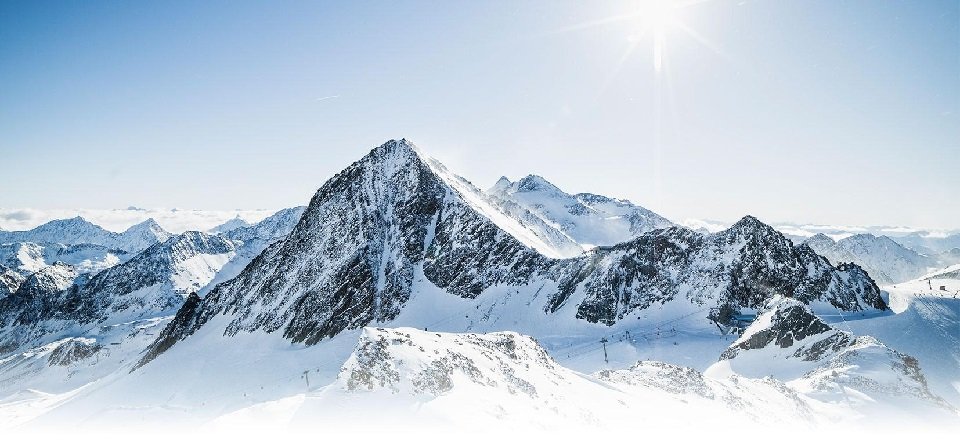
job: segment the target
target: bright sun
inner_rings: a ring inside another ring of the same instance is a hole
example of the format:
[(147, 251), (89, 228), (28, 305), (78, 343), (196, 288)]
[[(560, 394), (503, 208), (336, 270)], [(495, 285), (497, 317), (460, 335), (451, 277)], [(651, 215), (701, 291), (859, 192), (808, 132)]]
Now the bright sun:
[(664, 42), (667, 31), (679, 23), (677, 11), (678, 8), (676, 2), (671, 0), (641, 0), (639, 4), (635, 15), (637, 18), (641, 34), (651, 34), (653, 39), (653, 62), (655, 70), (659, 72), (662, 67)]
[(644, 28), (656, 34), (665, 32), (669, 28), (673, 26), (677, 21), (677, 7), (676, 3), (670, 0), (645, 0), (640, 2), (637, 10), (637, 14)]
[(629, 45), (621, 60), (621, 64), (640, 43), (651, 39), (653, 43), (653, 63), (655, 70), (659, 73), (663, 66), (667, 36), (675, 31), (680, 31), (715, 52), (721, 54), (716, 45), (699, 34), (696, 30), (685, 23), (681, 12), (690, 7), (711, 1), (709, 0), (635, 0), (628, 7), (624, 13), (570, 26), (562, 30), (564, 32), (571, 31), (618, 22), (627, 22), (633, 26), (628, 37)]

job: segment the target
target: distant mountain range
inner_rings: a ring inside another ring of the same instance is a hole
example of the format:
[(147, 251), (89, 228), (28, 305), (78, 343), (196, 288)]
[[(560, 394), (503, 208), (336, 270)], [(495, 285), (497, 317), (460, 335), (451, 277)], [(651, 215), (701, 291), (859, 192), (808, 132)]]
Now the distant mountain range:
[[(585, 193), (568, 194), (538, 175), (529, 175), (515, 182), (504, 177), (484, 192), (405, 140), (392, 140), (377, 147), (322, 184), (306, 206), (284, 209), (252, 225), (238, 217), (208, 230), (170, 234), (150, 219), (116, 234), (78, 217), (46, 223), (28, 231), (0, 231), (0, 426), (116, 423), (115, 407), (140, 416), (200, 425), (242, 422), (247, 415), (279, 414), (290, 423), (342, 422), (340, 410), (403, 409), (408, 403), (444, 414), (471, 413), (490, 423), (531, 414), (562, 424), (566, 420), (604, 420), (603, 414), (653, 414), (680, 427), (685, 419), (663, 408), (709, 408), (728, 421), (761, 418), (776, 423), (833, 423), (837, 418), (868, 419), (891, 411), (911, 417), (948, 417), (956, 412), (954, 336), (944, 329), (960, 321), (948, 295), (920, 301), (877, 286), (918, 279), (954, 260), (949, 241), (914, 240), (937, 255), (927, 254), (888, 237), (860, 233), (837, 240), (821, 233), (800, 241), (748, 214), (730, 226), (713, 230), (680, 225), (626, 200)], [(939, 272), (937, 280), (951, 280), (955, 266)], [(928, 282), (926, 296), (938, 294)], [(921, 362), (937, 368), (924, 372)]]

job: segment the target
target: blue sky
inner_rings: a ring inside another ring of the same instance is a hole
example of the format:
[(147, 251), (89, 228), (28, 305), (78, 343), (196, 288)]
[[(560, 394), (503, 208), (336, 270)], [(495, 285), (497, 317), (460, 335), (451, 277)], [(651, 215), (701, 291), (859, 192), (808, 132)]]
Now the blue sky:
[(663, 69), (653, 68), (653, 38), (642, 15), (592, 26), (576, 25), (647, 9), (635, 2), (528, 2), (243, 2), (89, 2), (7, 1), (0, 3), (0, 155), (2, 162), (0, 208), (121, 208), (129, 205), (204, 209), (277, 208), (303, 204), (327, 178), (387, 139), (405, 137), (482, 188), (498, 178), (540, 174), (569, 192), (586, 191), (627, 198), (672, 218), (735, 219), (749, 213), (769, 221), (901, 225), (937, 228), (960, 228), (960, 4), (956, 1), (707, 1), (676, 10), (675, 19), (698, 37), (674, 25), (664, 27)]

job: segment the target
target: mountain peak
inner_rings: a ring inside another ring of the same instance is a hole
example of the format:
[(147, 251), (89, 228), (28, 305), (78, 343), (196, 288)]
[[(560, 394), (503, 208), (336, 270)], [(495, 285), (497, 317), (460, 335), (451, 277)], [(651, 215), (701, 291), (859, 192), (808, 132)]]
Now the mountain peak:
[(406, 157), (414, 156), (418, 157), (422, 155), (420, 149), (411, 142), (403, 138), (399, 140), (392, 139), (371, 150), (369, 156), (408, 156)]
[(79, 215), (71, 218), (52, 220), (46, 224), (67, 225), (79, 225), (100, 227), (80, 216)]
[(155, 219), (151, 217), (139, 223), (132, 225), (124, 232), (143, 231), (157, 231), (155, 232), (165, 231), (155, 220)]
[(238, 213), (235, 217), (209, 230), (209, 232), (214, 234), (221, 233), (225, 233), (230, 232), (239, 228), (248, 227), (252, 225), (241, 218)]
[(828, 236), (822, 233), (818, 233), (804, 240), (805, 243), (816, 243), (821, 244), (819, 243), (831, 245), (835, 243), (835, 240)]
[(520, 180), (516, 183), (516, 188), (518, 192), (548, 191), (553, 192), (562, 192), (560, 189), (544, 178), (538, 175), (530, 174)]
[(488, 191), (491, 192), (499, 192), (504, 191), (511, 187), (512, 183), (506, 176), (501, 176), (497, 181)]
[(732, 226), (749, 226), (754, 227), (758, 225), (762, 225), (763, 223), (759, 221), (756, 217), (748, 214), (743, 217)]
[(727, 231), (744, 231), (770, 233), (771, 232), (779, 234), (773, 227), (764, 223), (752, 215), (745, 215), (745, 216), (732, 225)]
[[(45, 234), (62, 233), (66, 231), (70, 231), (75, 234), (84, 234), (107, 235), (114, 234), (105, 230), (101, 227), (87, 220), (80, 216), (63, 219), (55, 219), (34, 228), (29, 232)], [(53, 237), (44, 237), (43, 241), (56, 241), (48, 239)]]

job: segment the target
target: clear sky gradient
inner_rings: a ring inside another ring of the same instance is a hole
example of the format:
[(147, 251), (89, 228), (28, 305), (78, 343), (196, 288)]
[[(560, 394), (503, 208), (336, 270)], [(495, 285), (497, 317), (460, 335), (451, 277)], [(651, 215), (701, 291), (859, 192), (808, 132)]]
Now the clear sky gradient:
[(937, 228), (960, 228), (960, 1), (815, 0), (708, 1), (675, 10), (676, 24), (663, 27), (663, 69), (654, 69), (653, 36), (642, 16), (619, 20), (603, 19), (645, 9), (635, 2), (483, 1), (320, 2), (172, 1), (153, 2), (0, 1), (0, 208), (70, 208), (177, 207), (201, 209), (278, 208), (304, 204), (326, 179), (387, 139), (405, 137), (484, 189), (502, 175), (515, 179), (534, 172), (570, 192), (592, 192), (626, 198), (673, 218), (735, 219), (749, 213), (769, 221), (804, 221), (831, 224), (887, 224)]

